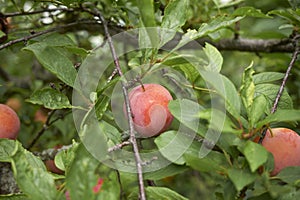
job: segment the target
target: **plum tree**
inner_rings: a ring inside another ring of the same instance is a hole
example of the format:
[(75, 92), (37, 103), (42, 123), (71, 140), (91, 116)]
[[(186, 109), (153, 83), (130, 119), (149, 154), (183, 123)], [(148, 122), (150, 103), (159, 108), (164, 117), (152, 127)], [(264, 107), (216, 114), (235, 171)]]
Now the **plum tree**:
[[(168, 109), (168, 105), (169, 101), (173, 99), (171, 95), (168, 90), (164, 87), (158, 84), (146, 84), (135, 87), (131, 90), (129, 94), (129, 98), (132, 114), (135, 130), (139, 133), (141, 137), (151, 137), (159, 134), (166, 130), (170, 125), (173, 119), (173, 117)], [(126, 110), (124, 105), (124, 111), (126, 115)]]
[(20, 128), (20, 121), (18, 116), (14, 110), (8, 106), (4, 104), (0, 104), (0, 138), (16, 139), (18, 135)]
[(268, 130), (264, 139), (262, 143), (263, 146), (273, 155), (274, 159), (274, 169), (271, 173), (271, 175), (275, 175), (279, 173), (283, 168), (291, 166), (300, 166), (300, 136), (294, 131), (290, 129), (286, 128), (274, 128), (270, 130), (272, 131), (271, 132)]

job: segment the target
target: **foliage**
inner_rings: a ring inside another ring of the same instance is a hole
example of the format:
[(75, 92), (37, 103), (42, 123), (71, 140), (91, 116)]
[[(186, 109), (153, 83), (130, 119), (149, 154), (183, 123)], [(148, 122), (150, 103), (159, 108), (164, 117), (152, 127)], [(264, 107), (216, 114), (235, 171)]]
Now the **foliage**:
[[(92, 0), (88, 2), (80, 0), (51, 0), (47, 1), (0, 1), (0, 39), (7, 35), (8, 39), (0, 43), (0, 104), (12, 97), (17, 97), (23, 105), (18, 112), (22, 123), (18, 141), (0, 139), (0, 162), (9, 162), (21, 194), (1, 194), (0, 199), (138, 199), (140, 195), (138, 177), (131, 171), (136, 168), (136, 161), (131, 144), (130, 133), (127, 123), (128, 116), (123, 116), (124, 102), (122, 83), (137, 85), (141, 82), (154, 82), (167, 86), (175, 100), (169, 103), (169, 108), (175, 119), (169, 130), (154, 138), (138, 139), (144, 174), (146, 199), (296, 199), (300, 197), (299, 182), (300, 178), (299, 167), (287, 167), (274, 177), (269, 176), (273, 166), (273, 157), (259, 144), (253, 141), (254, 137), (260, 136), (266, 128), (284, 126), (299, 132), (300, 110), (300, 77), (299, 62), (295, 63), (280, 98), (276, 112), (271, 111), (291, 59), (291, 54), (297, 49), (299, 44), (300, 12), (298, 1), (202, 0), (118, 0)], [(43, 163), (45, 159), (37, 152), (43, 152), (50, 148), (58, 149), (55, 155), (55, 164), (66, 173), (60, 175), (50, 173)], [(289, 44), (280, 52), (270, 53), (264, 49), (259, 52), (250, 51), (260, 42), (267, 42), (271, 40), (277, 42), (275, 46)], [(49, 119), (44, 123), (39, 122), (33, 117), (39, 108), (47, 109)], [(245, 38), (254, 42), (246, 49), (235, 44)], [(114, 65), (118, 62), (124, 75), (120, 77)], [(103, 180), (98, 191), (94, 191), (99, 179)], [(118, 61), (110, 54), (114, 49), (117, 53)], [(107, 24), (98, 17), (103, 15)], [(108, 36), (105, 25), (112, 36)], [(3, 30), (7, 26), (9, 33)]]

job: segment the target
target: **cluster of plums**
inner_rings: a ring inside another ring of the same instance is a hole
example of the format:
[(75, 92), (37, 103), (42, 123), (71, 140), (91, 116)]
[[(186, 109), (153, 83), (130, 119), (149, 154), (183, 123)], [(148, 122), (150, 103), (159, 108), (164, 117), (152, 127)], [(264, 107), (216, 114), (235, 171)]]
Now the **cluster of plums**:
[[(134, 127), (140, 137), (152, 137), (158, 135), (168, 129), (172, 122), (173, 118), (168, 108), (168, 104), (173, 98), (166, 88), (158, 84), (146, 84), (135, 87), (129, 92), (129, 99)], [(274, 128), (270, 131), (268, 130), (262, 144), (267, 150), (273, 154), (275, 167), (271, 174), (272, 175), (276, 175), (284, 168), (290, 166), (300, 166), (300, 137), (297, 133), (290, 129), (284, 128)], [(20, 121), (18, 116), (15, 111), (5, 104), (0, 104), (0, 138), (16, 139), (20, 128)], [(124, 104), (124, 113), (127, 117), (127, 112)]]
[[(173, 118), (168, 109), (168, 104), (172, 97), (167, 89), (160, 85), (156, 84), (143, 84), (145, 85), (133, 88), (129, 94), (129, 97), (135, 129), (142, 137), (151, 137), (159, 134), (166, 130), (170, 125)], [(274, 158), (274, 169), (271, 173), (271, 175), (276, 175), (284, 168), (290, 166), (300, 166), (300, 136), (293, 130), (286, 128), (274, 128), (267, 131), (264, 139), (262, 143), (266, 150), (272, 153)]]

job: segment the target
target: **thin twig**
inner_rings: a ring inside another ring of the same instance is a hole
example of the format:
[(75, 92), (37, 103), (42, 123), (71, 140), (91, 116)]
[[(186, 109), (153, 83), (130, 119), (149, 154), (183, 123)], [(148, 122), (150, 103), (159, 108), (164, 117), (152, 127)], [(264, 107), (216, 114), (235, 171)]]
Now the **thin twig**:
[(121, 143), (109, 148), (108, 151), (110, 153), (117, 150), (121, 149), (125, 146), (127, 146), (131, 144), (129, 141), (125, 141)]
[(107, 81), (107, 83), (110, 83), (116, 74), (118, 74), (118, 70), (115, 68), (111, 75), (109, 77)]
[[(123, 81), (121, 81), (122, 89), (125, 102), (126, 111), (127, 111), (128, 120), (130, 137), (129, 139), (133, 147), (133, 150), (135, 158), (139, 184), (139, 195), (141, 200), (146, 200), (145, 190), (143, 178), (142, 161), (141, 157), (140, 156), (136, 138), (131, 111), (126, 83)], [(106, 21), (98, 9), (93, 9), (93, 11), (83, 8), (88, 12), (99, 18), (103, 25), (105, 34), (106, 37), (109, 45), (116, 69), (118, 73), (122, 78), (123, 74), (123, 73), (121, 69), (118, 57), (115, 50), (111, 35), (110, 35)]]
[(27, 149), (31, 149), (36, 143), (41, 136), (42, 136), (45, 131), (57, 121), (63, 118), (67, 115), (71, 113), (71, 111), (67, 112), (66, 112), (62, 115), (60, 115), (56, 118), (52, 120), (51, 119), (54, 114), (56, 110), (51, 110), (48, 114), (47, 119), (45, 123), (38, 133), (37, 134), (35, 138), (34, 138), (27, 148)]
[[(297, 34), (294, 38), (295, 49), (293, 53), (292, 58), (290, 62), (284, 77), (282, 81), (281, 85), (275, 99), (271, 110), (271, 114), (275, 113), (277, 109), (280, 99), (282, 95), (290, 73), (295, 63), (300, 52), (299, 44), (298, 44), (300, 37), (300, 35)], [(258, 143), (261, 144), (266, 135), (267, 129), (266, 127), (263, 131), (259, 140)]]
[(289, 64), (288, 68), (286, 72), (281, 85), (277, 95), (274, 102), (271, 112), (272, 113), (273, 113), (277, 110), (278, 104), (283, 92), (288, 78), (291, 70), (295, 63), (297, 59), (297, 57), (299, 53), (299, 48), (297, 44), (294, 54), (293, 52), (293, 55), (291, 61)]
[[(0, 50), (1, 50), (10, 46), (14, 44), (22, 42), (26, 42), (31, 39), (35, 38), (39, 36), (44, 35), (49, 33), (58, 31), (58, 30), (72, 27), (82, 23), (91, 23), (91, 21), (78, 21), (76, 22), (71, 23), (64, 25), (58, 26), (45, 30), (37, 32), (35, 32), (27, 36), (13, 40), (10, 41), (2, 45), (0, 45)], [(95, 21), (92, 22), (95, 23)]]
[(50, 120), (56, 110), (53, 110), (49, 112), (48, 115), (47, 119), (45, 123), (44, 125), (43, 123), (43, 126), (32, 141), (27, 148), (27, 149), (31, 149), (36, 143), (38, 140), (49, 127), (51, 124), (50, 125)]
[(119, 200), (122, 200), (124, 195), (123, 187), (121, 179), (120, 172), (117, 170), (115, 170), (117, 175), (117, 178), (120, 189), (120, 195)]

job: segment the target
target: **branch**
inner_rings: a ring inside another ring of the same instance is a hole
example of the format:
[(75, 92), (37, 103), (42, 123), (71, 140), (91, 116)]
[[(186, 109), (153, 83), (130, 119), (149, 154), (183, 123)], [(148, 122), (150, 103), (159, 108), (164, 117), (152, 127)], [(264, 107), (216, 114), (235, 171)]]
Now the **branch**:
[(121, 143), (109, 148), (108, 151), (110, 153), (117, 150), (124, 148), (123, 147), (128, 145), (131, 144), (129, 141), (125, 141)]
[(294, 46), (291, 40), (289, 39), (265, 39), (267, 40), (259, 39), (252, 39), (240, 38), (238, 39), (223, 39), (217, 42), (215, 42), (208, 40), (203, 39), (197, 40), (200, 44), (204, 45), (205, 42), (211, 43), (213, 45), (218, 49), (221, 50), (240, 51), (255, 52), (269, 53), (280, 52), (284, 53), (285, 52), (289, 53), (294, 51)]
[(44, 133), (47, 129), (48, 129), (57, 121), (63, 118), (71, 112), (67, 112), (62, 115), (60, 115), (56, 118), (52, 120), (51, 119), (54, 114), (57, 110), (52, 110), (48, 112), (47, 120), (46, 121), (44, 125), (43, 123), (43, 126), (39, 131), (27, 148), (27, 149), (31, 149), (36, 143), (39, 139)]
[[(294, 45), (294, 50), (291, 61), (290, 62), (287, 69), (284, 77), (282, 81), (281, 85), (274, 101), (273, 106), (271, 110), (271, 114), (276, 112), (278, 105), (279, 102), (282, 95), (288, 78), (292, 68), (293, 68), (294, 65), (300, 52), (300, 48), (298, 43), (300, 39), (300, 34), (296, 34), (294, 37), (293, 41)], [(265, 137), (267, 130), (267, 129), (268, 128), (264, 129), (260, 138), (258, 142), (260, 145), (262, 142)]]
[(56, 110), (51, 110), (48, 114), (47, 120), (46, 121), (44, 125), (43, 123), (43, 126), (37, 134), (29, 145), (27, 149), (31, 149), (36, 143), (38, 140), (43, 134), (50, 126), (51, 124), (50, 125), (50, 120)]
[[(121, 81), (123, 95), (124, 97), (126, 110), (127, 112), (129, 128), (130, 137), (129, 139), (133, 147), (133, 150), (135, 158), (139, 184), (139, 191), (140, 199), (142, 200), (146, 200), (145, 190), (144, 185), (143, 176), (143, 172), (142, 167), (143, 163), (139, 153), (139, 150), (136, 139), (131, 110), (126, 83), (123, 81)], [(89, 11), (88, 9), (84, 9), (88, 12), (89, 12), (100, 19), (104, 28), (104, 32), (108, 42), (114, 62), (115, 66), (115, 68), (120, 76), (122, 77), (123, 73), (121, 69), (118, 57), (115, 50), (111, 35), (110, 35), (106, 21), (98, 9), (94, 8), (93, 11)]]
[(71, 23), (64, 25), (58, 26), (42, 31), (38, 32), (34, 32), (30, 35), (10, 41), (2, 45), (0, 45), (0, 50), (1, 50), (14, 44), (22, 42), (26, 42), (31, 39), (35, 38), (39, 36), (44, 35), (49, 33), (58, 31), (64, 29), (70, 28), (79, 25), (77, 24), (88, 23), (97, 23), (94, 21), (88, 20), (90, 21), (79, 21)]
[[(292, 39), (287, 38), (283, 39), (254, 39), (240, 38), (236, 39), (222, 39), (218, 41), (213, 41), (207, 38), (203, 38), (196, 40), (200, 45), (204, 46), (206, 42), (211, 44), (215, 46), (218, 50), (235, 51), (255, 52), (270, 53), (278, 52), (285, 53), (290, 53), (294, 52), (294, 45)], [(37, 37), (41, 35), (66, 29), (66, 31), (72, 31), (87, 30), (92, 33), (93, 32), (99, 32), (99, 25), (100, 27), (103, 24), (98, 23), (94, 20), (83, 20), (68, 24), (59, 26), (46, 30), (39, 32), (34, 33), (28, 36), (14, 40), (0, 46), (0, 50), (7, 47), (20, 42), (25, 42), (33, 38)], [(127, 30), (126, 28), (113, 24), (105, 23), (110, 27), (109, 34), (117, 34)], [(166, 47), (171, 48), (175, 46), (182, 37), (178, 34), (172, 41), (168, 43)], [(122, 41), (120, 42), (125, 42), (128, 44), (136, 45), (136, 37), (131, 40)], [(194, 49), (196, 46), (187, 45), (182, 48), (187, 49)], [(101, 34), (105, 35), (105, 31), (104, 29), (100, 31)]]
[[(296, 41), (296, 45), (294, 53), (293, 52), (292, 58), (290, 62), (284, 77), (281, 85), (277, 95), (274, 102), (271, 112), (272, 113), (273, 113), (277, 110), (278, 104), (284, 90), (284, 88), (286, 84), (288, 78), (291, 70), (295, 63), (297, 59), (299, 52), (299, 48), (298, 41)], [(300, 36), (300, 35), (298, 36), (299, 38)]]

